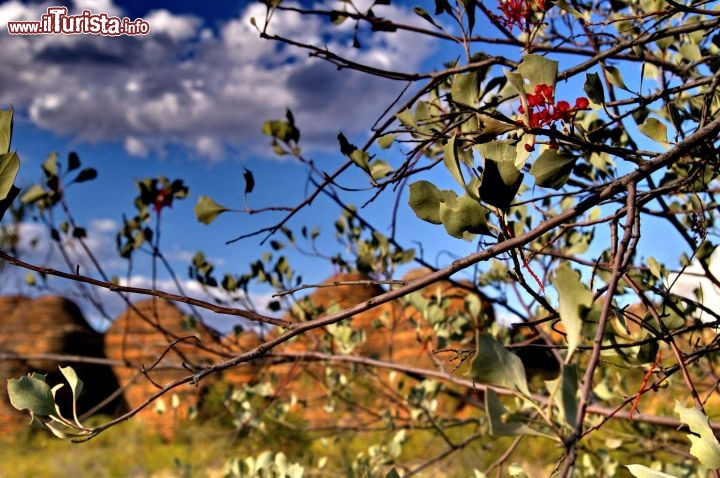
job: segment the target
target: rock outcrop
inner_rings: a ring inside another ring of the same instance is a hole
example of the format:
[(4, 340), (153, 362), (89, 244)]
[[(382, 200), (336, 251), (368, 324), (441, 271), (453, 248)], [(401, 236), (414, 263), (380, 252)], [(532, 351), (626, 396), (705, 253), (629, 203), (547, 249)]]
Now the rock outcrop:
[[(94, 408), (105, 401), (118, 387), (118, 383), (111, 369), (107, 364), (60, 361), (53, 355), (72, 355), (103, 360), (103, 336), (88, 325), (79, 309), (72, 301), (56, 296), (48, 296), (35, 299), (18, 296), (0, 297), (0, 378), (0, 430), (7, 432), (27, 423), (27, 415), (19, 412), (10, 405), (6, 388), (7, 378), (16, 378), (31, 372), (47, 374), (49, 383), (64, 383), (58, 365), (72, 365), (81, 377), (89, 377), (93, 386), (86, 387), (78, 402), (80, 413)], [(125, 407), (124, 402), (121, 396), (101, 407), (98, 411), (115, 415)], [(57, 393), (63, 410), (69, 410), (69, 398), (66, 386)]]
[[(203, 410), (203, 397), (218, 383), (240, 386), (264, 381), (272, 385), (272, 394), (266, 397), (268, 407), (273, 402), (292, 403), (292, 413), (300, 420), (320, 425), (352, 420), (377, 421), (377, 409), (399, 416), (407, 413), (400, 399), (389, 394), (390, 371), (366, 366), (359, 360), (333, 364), (337, 377), (328, 377), (322, 356), (342, 356), (398, 363), (417, 368), (453, 369), (452, 353), (435, 354), (437, 320), (449, 320), (467, 308), (468, 290), (441, 281), (419, 292), (409, 300), (391, 302), (358, 314), (336, 326), (314, 330), (281, 345), (261, 360), (241, 364), (193, 384), (183, 384), (137, 415), (167, 437), (195, 410)], [(64, 354), (106, 358), (114, 364), (111, 372), (106, 366), (73, 364), (81, 378), (86, 377), (87, 391), (104, 396), (121, 389), (122, 402), (114, 402), (114, 413), (121, 405), (132, 409), (142, 404), (161, 388), (201, 368), (250, 350), (283, 330), (277, 330), (262, 338), (251, 330), (222, 338), (182, 312), (174, 304), (158, 299), (148, 299), (136, 303), (118, 317), (103, 336), (90, 328), (74, 304), (57, 296), (33, 300), (21, 297), (0, 298), (0, 351), (27, 357), (23, 360), (0, 360), (0, 377), (3, 388), (8, 377), (17, 377), (32, 371), (50, 373), (49, 382), (59, 383), (56, 360), (43, 354)], [(332, 278), (301, 301), (284, 318), (294, 322), (332, 313), (362, 302), (384, 292), (382, 286), (362, 284), (368, 277), (357, 274), (343, 274)], [(455, 324), (455, 340), (470, 342), (475, 328), (494, 320), (490, 304), (478, 297), (482, 318), (470, 328)], [(0, 423), (21, 423), (25, 418), (9, 406), (4, 389), (0, 398)], [(341, 404), (334, 408), (325, 406), (332, 397), (342, 397)], [(89, 407), (99, 402), (101, 398), (87, 396), (82, 399)], [(344, 386), (333, 381), (341, 375), (352, 382)], [(426, 271), (414, 271), (404, 279), (412, 280)], [(415, 384), (421, 376), (409, 374), (404, 378)], [(158, 413), (158, 404), (163, 402), (164, 413)]]

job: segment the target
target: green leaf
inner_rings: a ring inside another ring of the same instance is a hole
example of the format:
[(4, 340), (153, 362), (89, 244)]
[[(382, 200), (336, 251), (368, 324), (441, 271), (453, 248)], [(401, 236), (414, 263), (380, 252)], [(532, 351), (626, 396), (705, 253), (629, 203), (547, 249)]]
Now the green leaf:
[(451, 97), (454, 102), (472, 107), (472, 108), (476, 107), (480, 93), (480, 82), (477, 72), (472, 72), (454, 75), (451, 90)]
[(571, 14), (577, 19), (582, 19), (583, 15), (576, 9), (572, 6), (568, 4), (565, 0), (554, 0), (553, 3), (563, 10)]
[(566, 332), (566, 339), (568, 343), (568, 350), (566, 359), (566, 363), (569, 363), (571, 357), (578, 345), (582, 334), (583, 323), (581, 313), (592, 306), (592, 294), (581, 281), (580, 273), (574, 270), (566, 263), (562, 263), (556, 270), (552, 283), (557, 291), (559, 299), (559, 315)]
[(523, 420), (524, 417), (512, 414), (502, 405), (496, 392), (491, 389), (487, 389), (485, 397), (485, 402), (486, 414), (489, 419), (490, 435), (495, 436), (539, 435), (541, 434), (526, 425)]
[(51, 178), (58, 175), (57, 156), (58, 156), (57, 152), (52, 152), (46, 159), (42, 164), (42, 168), (44, 173), (47, 178)]
[(14, 152), (8, 153), (0, 154), (0, 200), (5, 199), (9, 194), (14, 184), (14, 182), (18, 173), (20, 164), (19, 159), (16, 153)]
[(571, 365), (563, 365), (560, 376), (556, 379), (546, 381), (546, 385), (552, 396), (556, 396), (560, 392), (559, 400), (557, 402), (561, 420), (569, 427), (574, 429), (576, 425), (578, 399), (577, 397), (578, 383), (577, 366), (573, 364)]
[(508, 118), (506, 121), (497, 119), (487, 114), (478, 113), (474, 116), (478, 127), (475, 131), (467, 131), (467, 133), (472, 133), (471, 137), (478, 147), (485, 143), (491, 145), (496, 143), (495, 139), (502, 134), (519, 129), (518, 125)]
[(588, 97), (590, 101), (596, 104), (604, 104), (605, 99), (604, 96), (604, 88), (601, 79), (597, 73), (587, 73), (586, 76), (586, 80), (584, 86), (584, 90)]
[(68, 164), (67, 169), (68, 171), (72, 171), (78, 169), (81, 165), (81, 163), (78, 154), (75, 152), (70, 152), (68, 155)]
[(608, 74), (608, 81), (613, 85), (620, 88), (627, 90), (627, 88), (623, 80), (622, 75), (619, 69), (615, 67), (611, 66), (604, 66), (605, 70)]
[(27, 204), (32, 204), (43, 198), (47, 197), (48, 192), (38, 184), (32, 186), (22, 195), (20, 199), (22, 203)]
[(560, 153), (557, 151), (549, 148), (544, 150), (538, 158), (533, 163), (530, 169), (530, 173), (535, 179), (536, 184), (542, 187), (546, 187), (557, 190), (563, 187), (567, 181), (578, 158), (567, 153)]
[(489, 384), (503, 387), (529, 395), (525, 370), (519, 357), (506, 349), (488, 334), (479, 334), (476, 340), (476, 352), (471, 364), (470, 375), (474, 380)]
[(558, 69), (558, 62), (540, 55), (530, 54), (524, 57), (518, 67), (518, 71), (522, 77), (530, 82), (529, 86), (532, 90), (536, 85), (541, 84), (552, 86), (556, 84)]
[(45, 381), (46, 376), (40, 374), (35, 373), (16, 379), (8, 379), (7, 388), (10, 401), (13, 407), (19, 410), (29, 410), (32, 415), (45, 417), (55, 413), (55, 403), (52, 391), (49, 386)]
[(410, 185), (410, 191), (409, 204), (418, 218), (433, 224), (441, 224), (439, 209), (441, 203), (457, 196), (455, 192), (448, 190), (440, 190), (433, 184), (427, 181), (421, 180)]
[(77, 402), (83, 389), (83, 382), (78, 377), (75, 371), (72, 367), (68, 366), (69, 367), (59, 367), (61, 372), (67, 381), (71, 389), (72, 393), (72, 399), (73, 417), (78, 426), (82, 426), (79, 421), (77, 415)]
[(243, 176), (245, 184), (244, 194), (250, 194), (254, 190), (255, 182), (254, 177), (252, 172), (246, 168), (243, 168), (244, 172), (243, 171)]
[(397, 135), (395, 134), (388, 134), (381, 136), (377, 141), (378, 145), (383, 149), (387, 149), (391, 146), (395, 139)]
[(487, 211), (478, 201), (466, 195), (458, 197), (449, 197), (443, 202), (439, 203), (439, 217), (447, 232), (452, 236), (461, 239), (471, 239), (473, 234), (489, 234), (486, 217)]
[(504, 74), (508, 81), (514, 88), (519, 95), (524, 99), (526, 95), (525, 87), (525, 83), (522, 75), (516, 72), (513, 72), (508, 70), (504, 70)]
[(405, 109), (395, 115), (402, 125), (411, 128), (415, 128), (417, 125), (414, 117), (412, 113), (409, 109)]
[(484, 158), (499, 162), (509, 162), (514, 163), (517, 155), (516, 147), (509, 141), (493, 141), (493, 142), (475, 145), (475, 149), (479, 151)]
[(13, 124), (13, 109), (6, 110), (0, 110), (0, 154), (5, 154), (9, 152), (11, 143)]
[(98, 175), (96, 168), (86, 168), (81, 170), (77, 176), (74, 181), (77, 183), (88, 181), (95, 179)]
[[(443, 160), (445, 166), (459, 185), (464, 189), (467, 188), (460, 166), (459, 157), (460, 155), (456, 143), (456, 137), (454, 134), (447, 142), (444, 148), (444, 153)], [(470, 158), (472, 161), (472, 154)]]
[(644, 134), (655, 141), (663, 143), (667, 143), (667, 129), (666, 125), (657, 119), (650, 117), (652, 118), (647, 118), (644, 122), (638, 125), (638, 129)]
[(20, 189), (13, 185), (5, 198), (0, 199), (0, 221), (4, 216), (5, 212), (9, 209), (12, 203), (18, 195), (20, 191)]
[(370, 173), (373, 179), (378, 180), (386, 177), (392, 173), (393, 169), (386, 161), (377, 159), (370, 164)]
[(674, 475), (672, 475), (649, 468), (644, 465), (636, 464), (630, 465), (625, 465), (631, 474), (637, 478), (678, 478)]
[[(498, 208), (505, 212), (515, 197), (522, 183), (524, 176), (514, 165), (514, 158), (510, 161), (506, 161), (498, 162), (488, 158), (485, 162), (485, 167), (483, 171), (479, 190), (480, 198), (485, 202)], [(512, 147), (513, 157), (516, 150)]]
[(690, 43), (682, 43), (678, 49), (678, 53), (685, 59), (691, 62), (701, 61), (702, 57), (702, 53), (698, 45)]
[(688, 425), (692, 434), (688, 434), (688, 437), (692, 443), (690, 453), (697, 458), (705, 466), (711, 469), (716, 469), (720, 468), (720, 445), (711, 428), (707, 417), (704, 413), (695, 408), (686, 408), (681, 405), (679, 401), (676, 401), (675, 410), (681, 421)]
[(369, 159), (369, 155), (367, 152), (360, 149), (355, 149), (349, 156), (352, 161), (365, 172), (370, 173)]
[(434, 20), (430, 14), (425, 9), (415, 6), (417, 7), (413, 7), (413, 9), (414, 13), (422, 18), (434, 26), (438, 28), (440, 28), (440, 27)]
[(207, 196), (201, 195), (198, 200), (194, 208), (194, 211), (198, 220), (199, 221), (205, 224), (209, 224), (214, 221), (219, 214), (231, 210), (221, 205), (220, 205)]
[(286, 115), (287, 121), (279, 120), (271, 120), (264, 122), (261, 129), (262, 133), (283, 142), (298, 142), (300, 138), (300, 131), (295, 126), (293, 117), (291, 111), (286, 109)]
[(448, 14), (453, 14), (453, 9), (448, 0), (435, 0), (435, 4), (436, 8), (435, 11), (435, 15), (439, 15), (445, 12), (450, 13)]
[(477, 0), (458, 0), (463, 6), (465, 10), (466, 14), (468, 27), (466, 32), (471, 33), (474, 27), (475, 23), (475, 13)]

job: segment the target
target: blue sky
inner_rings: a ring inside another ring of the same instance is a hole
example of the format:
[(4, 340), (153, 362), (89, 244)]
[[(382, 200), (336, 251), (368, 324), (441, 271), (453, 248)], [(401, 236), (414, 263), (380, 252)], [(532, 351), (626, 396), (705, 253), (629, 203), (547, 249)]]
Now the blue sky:
[[(119, 17), (142, 18), (151, 24), (151, 34), (137, 37), (105, 37), (89, 35), (9, 36), (4, 25), (9, 20), (38, 20), (52, 3), (10, 1), (0, 5), (3, 67), (0, 71), (0, 105), (15, 107), (14, 146), (22, 161), (18, 184), (25, 187), (41, 179), (40, 164), (51, 151), (58, 151), (63, 162), (70, 151), (77, 151), (84, 165), (98, 168), (99, 178), (68, 190), (70, 205), (80, 223), (89, 228), (90, 238), (109, 273), (124, 276), (125, 263), (114, 255), (113, 239), (123, 213), (133, 214), (132, 201), (136, 194), (133, 179), (159, 176), (185, 179), (191, 195), (163, 214), (163, 244), (181, 278), (185, 277), (191, 255), (202, 249), (221, 271), (242, 272), (267, 249), (256, 237), (228, 246), (225, 241), (274, 223), (281, 214), (255, 215), (225, 214), (208, 227), (195, 221), (192, 209), (199, 195), (208, 195), (227, 207), (242, 208), (243, 167), (253, 171), (257, 186), (249, 198), (250, 207), (293, 206), (305, 198), (305, 169), (291, 160), (275, 157), (260, 130), (263, 120), (284, 118), (286, 108), (292, 109), (301, 130), (303, 151), (329, 173), (344, 163), (335, 139), (340, 131), (360, 145), (368, 136), (369, 127), (405, 85), (337, 69), (298, 50), (261, 39), (249, 20), (253, 16), (262, 22), (264, 7), (254, 2), (122, 2), (81, 0), (63, 3), (72, 14), (86, 9)], [(364, 49), (351, 49), (349, 24), (339, 30), (320, 20), (280, 14), (275, 18), (277, 31), (297, 39), (326, 43), (358, 60), (401, 71), (414, 71), (436, 65), (438, 54), (453, 54), (429, 40), (408, 39), (407, 35), (375, 35), (363, 39)], [(426, 257), (433, 262), (438, 251), (449, 248), (459, 255), (475, 247), (446, 237), (436, 228), (406, 216), (401, 223), (405, 241), (434, 236), (438, 242), (426, 246)], [(329, 254), (336, 250), (332, 226), (339, 213), (322, 197), (290, 224), (298, 229), (301, 224), (322, 228)], [(298, 256), (296, 266), (306, 282), (319, 282), (334, 272), (328, 264)], [(363, 213), (387, 233), (389, 195)], [(378, 7), (375, 12), (412, 22), (421, 22), (407, 6)], [(16, 290), (30, 292), (22, 284), (23, 270), (16, 276), (6, 275), (0, 283), (3, 293)], [(64, 269), (55, 255), (48, 260), (45, 251), (26, 251), (28, 258)], [(342, 184), (353, 187), (368, 187), (362, 174), (349, 174)], [(147, 283), (148, 267), (135, 267), (136, 285)], [(347, 201), (360, 204), (369, 197), (367, 192), (345, 195)], [(30, 223), (25, 230), (28, 238), (44, 232)], [(50, 283), (56, 290), (65, 291), (70, 284), (55, 280)], [(431, 10), (433, 2), (412, 2)], [(402, 200), (401, 216), (410, 212)], [(397, 164), (402, 157), (384, 157)]]
[[(77, 0), (73, 2), (11, 2), (0, 3), (0, 37), (2, 41), (0, 76), (0, 105), (16, 108), (13, 144), (23, 162), (18, 182), (23, 187), (41, 178), (40, 165), (49, 153), (57, 150), (64, 161), (69, 151), (77, 151), (84, 164), (98, 169), (98, 180), (80, 185), (68, 192), (70, 204), (80, 223), (89, 228), (89, 238), (109, 273), (125, 276), (125, 262), (114, 253), (114, 237), (123, 213), (133, 214), (134, 179), (161, 176), (184, 179), (191, 195), (163, 214), (163, 247), (183, 281), (192, 253), (202, 249), (222, 272), (242, 272), (267, 249), (257, 237), (227, 246), (225, 241), (274, 223), (281, 215), (223, 215), (209, 227), (196, 222), (192, 209), (199, 195), (207, 195), (228, 207), (243, 208), (243, 167), (253, 171), (257, 186), (249, 198), (249, 207), (294, 206), (305, 197), (305, 169), (291, 160), (275, 157), (260, 130), (263, 120), (284, 118), (286, 108), (291, 108), (301, 130), (304, 153), (329, 173), (343, 163), (336, 137), (340, 130), (358, 145), (367, 138), (370, 127), (405, 85), (335, 68), (297, 49), (260, 39), (249, 18), (263, 19), (264, 6), (248, 1), (203, 2), (194, 0), (135, 2), (104, 0)], [(362, 49), (351, 49), (351, 24), (336, 28), (317, 18), (301, 18), (291, 13), (276, 16), (274, 30), (292, 38), (331, 46), (336, 52), (388, 69), (412, 72), (440, 67), (442, 61), (463, 54), (448, 44), (404, 33), (364, 35)], [(72, 14), (87, 10), (131, 19), (142, 18), (152, 25), (149, 36), (107, 37), (88, 35), (9, 36), (4, 24), (10, 20), (38, 20), (50, 5), (66, 5)], [(448, 237), (441, 228), (416, 220), (403, 199), (400, 203), (400, 241), (408, 246), (422, 239), (426, 259), (441, 266), (477, 247)], [(302, 224), (322, 227), (328, 254), (337, 251), (332, 228), (339, 211), (322, 197), (289, 224), (297, 231)], [(428, 26), (409, 9), (415, 5), (434, 11), (433, 0), (420, 0), (376, 7), (376, 14)], [(327, 263), (299, 256), (292, 262), (307, 282), (319, 282), (334, 272)], [(392, 194), (386, 194), (362, 214), (387, 233)], [(0, 278), (0, 293), (30, 292), (22, 283), (23, 271)], [(54, 255), (26, 250), (33, 262), (64, 268)], [(149, 268), (140, 261), (134, 270), (133, 285), (148, 285)], [(368, 187), (363, 174), (349, 174), (340, 183), (350, 187)], [(344, 195), (346, 200), (361, 205), (369, 196), (368, 190)], [(56, 280), (51, 283), (54, 289), (67, 294), (72, 284)], [(26, 224), (26, 238), (44, 234), (37, 225)], [(452, 179), (440, 171), (433, 179), (453, 188)], [(403, 159), (396, 153), (382, 153), (383, 158), (397, 165)], [(108, 297), (114, 313), (123, 306)], [(568, 86), (562, 85), (570, 100), (582, 94), (570, 95)], [(186, 283), (192, 295), (202, 293)]]

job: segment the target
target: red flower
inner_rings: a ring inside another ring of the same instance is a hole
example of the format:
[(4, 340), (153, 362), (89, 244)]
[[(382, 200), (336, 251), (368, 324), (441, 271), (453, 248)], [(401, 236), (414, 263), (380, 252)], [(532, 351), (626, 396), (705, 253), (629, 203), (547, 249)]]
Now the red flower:
[[(539, 128), (547, 126), (551, 124), (555, 121), (569, 122), (578, 110), (588, 109), (589, 103), (588, 98), (578, 97), (573, 108), (567, 101), (562, 100), (555, 103), (554, 98), (554, 87), (549, 85), (541, 84), (537, 84), (534, 90), (534, 94), (528, 93), (526, 95), (527, 105), (529, 109), (527, 116), (529, 122), (528, 126), (532, 128)], [(526, 115), (525, 107), (521, 104), (518, 108), (518, 113)]]
[(576, 109), (587, 109), (589, 106), (589, 101), (586, 97), (580, 97), (576, 99), (575, 108)]
[(546, 4), (545, 0), (498, 0), (498, 9), (502, 12), (502, 16), (495, 17), (498, 22), (507, 28), (511, 29), (516, 26), (527, 33), (531, 30), (533, 13), (536, 11), (546, 11)]
[(164, 207), (171, 207), (172, 203), (173, 197), (171, 193), (168, 189), (163, 188), (157, 191), (157, 195), (153, 203), (153, 209), (159, 214)]

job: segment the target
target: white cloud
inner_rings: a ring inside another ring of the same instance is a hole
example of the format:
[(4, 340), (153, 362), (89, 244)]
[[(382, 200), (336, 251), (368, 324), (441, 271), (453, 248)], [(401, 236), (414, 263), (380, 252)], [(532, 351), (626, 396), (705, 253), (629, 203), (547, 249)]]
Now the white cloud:
[[(269, 153), (268, 142), (259, 132), (263, 120), (283, 117), (286, 106), (294, 111), (306, 145), (334, 145), (338, 129), (350, 134), (365, 131), (404, 85), (346, 70), (338, 71), (335, 66), (309, 56), (307, 51), (261, 38), (249, 19), (263, 20), (266, 7), (255, 2), (211, 31), (196, 17), (157, 10), (146, 15), (151, 27), (151, 35), (134, 37), (105, 37), (89, 35), (4, 36), (0, 57), (0, 99), (27, 113), (34, 125), (85, 142), (119, 141), (130, 155), (145, 156), (176, 144), (205, 159), (223, 159), (230, 151), (250, 154)], [(363, 49), (351, 49), (352, 22), (334, 27), (319, 17), (304, 17), (292, 12), (275, 12), (270, 31), (330, 49), (358, 61), (393, 70), (413, 71), (433, 49), (431, 43), (402, 32), (394, 34), (375, 33), (362, 39)], [(0, 26), (13, 19), (37, 20), (51, 3), (23, 4), (13, 0), (0, 6)], [(76, 0), (72, 12), (88, 9), (123, 16), (122, 11), (108, 0)], [(408, 11), (384, 5), (375, 9), (377, 14), (409, 21)]]
[[(687, 268), (684, 273), (675, 283), (672, 289), (674, 294), (694, 300), (698, 300), (695, 294), (696, 289), (702, 290), (702, 304), (706, 307), (715, 312), (720, 311), (720, 288), (714, 284), (704, 276), (704, 271), (696, 261)], [(714, 252), (710, 259), (709, 266), (710, 271), (716, 278), (720, 279), (720, 250)], [(671, 283), (676, 280), (677, 275), (671, 275), (669, 279)], [(705, 315), (700, 317), (709, 321), (715, 320)]]
[(154, 35), (160, 34), (169, 36), (176, 41), (186, 40), (194, 36), (201, 23), (199, 18), (188, 15), (181, 16), (173, 14), (166, 10), (154, 10), (147, 15), (142, 19), (151, 25), (151, 34)]

